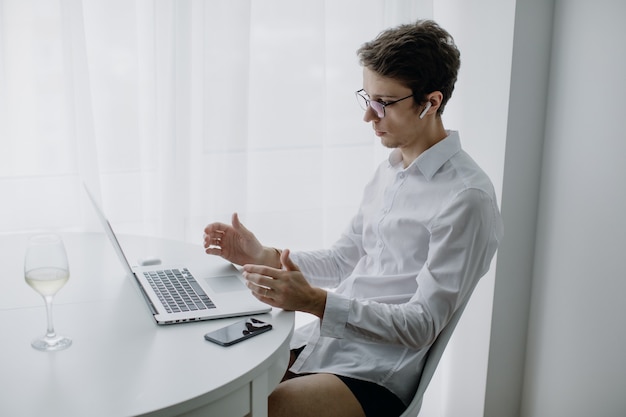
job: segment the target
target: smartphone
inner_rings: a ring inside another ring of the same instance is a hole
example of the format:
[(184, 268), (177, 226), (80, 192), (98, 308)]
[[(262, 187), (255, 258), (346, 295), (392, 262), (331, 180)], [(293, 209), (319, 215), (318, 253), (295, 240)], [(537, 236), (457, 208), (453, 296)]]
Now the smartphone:
[(263, 333), (272, 329), (272, 325), (270, 324), (255, 318), (248, 318), (205, 334), (205, 339), (223, 346), (230, 346), (241, 341), (252, 337), (259, 334)]

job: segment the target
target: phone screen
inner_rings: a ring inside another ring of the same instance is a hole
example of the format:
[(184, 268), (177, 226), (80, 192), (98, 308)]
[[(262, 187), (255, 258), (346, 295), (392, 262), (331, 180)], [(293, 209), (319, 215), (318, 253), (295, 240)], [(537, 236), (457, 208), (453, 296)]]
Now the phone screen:
[(270, 330), (272, 329), (272, 325), (270, 324), (255, 318), (248, 318), (208, 333), (204, 336), (206, 340), (216, 343), (223, 346), (229, 346), (241, 341)]

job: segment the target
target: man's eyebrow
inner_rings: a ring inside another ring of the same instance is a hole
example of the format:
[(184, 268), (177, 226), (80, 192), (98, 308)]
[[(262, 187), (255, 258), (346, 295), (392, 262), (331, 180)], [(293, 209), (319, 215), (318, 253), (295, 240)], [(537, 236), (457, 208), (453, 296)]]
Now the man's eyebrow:
[(391, 101), (395, 99), (403, 97), (402, 96), (402, 95), (382, 94), (374, 95), (370, 96), (367, 92), (369, 98), (375, 100), (388, 99), (383, 101)]

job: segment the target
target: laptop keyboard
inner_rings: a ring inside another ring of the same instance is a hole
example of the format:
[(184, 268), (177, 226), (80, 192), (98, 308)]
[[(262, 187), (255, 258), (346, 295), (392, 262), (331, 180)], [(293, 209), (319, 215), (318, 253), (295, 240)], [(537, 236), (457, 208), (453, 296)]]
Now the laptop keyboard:
[(215, 308), (214, 304), (197, 282), (187, 268), (181, 270), (176, 269), (157, 271), (150, 271), (144, 272), (144, 275), (156, 293), (168, 313), (194, 311)]

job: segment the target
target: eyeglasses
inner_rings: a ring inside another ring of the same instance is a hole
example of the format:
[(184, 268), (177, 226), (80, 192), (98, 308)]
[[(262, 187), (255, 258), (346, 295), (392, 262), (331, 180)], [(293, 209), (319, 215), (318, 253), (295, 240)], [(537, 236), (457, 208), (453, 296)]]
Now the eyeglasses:
[(364, 89), (362, 89), (355, 92), (356, 97), (359, 104), (362, 109), (366, 111), (370, 107), (373, 109), (379, 118), (385, 118), (385, 108), (391, 105), (407, 99), (413, 97), (413, 94), (393, 101), (371, 100), (367, 95)]

